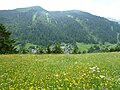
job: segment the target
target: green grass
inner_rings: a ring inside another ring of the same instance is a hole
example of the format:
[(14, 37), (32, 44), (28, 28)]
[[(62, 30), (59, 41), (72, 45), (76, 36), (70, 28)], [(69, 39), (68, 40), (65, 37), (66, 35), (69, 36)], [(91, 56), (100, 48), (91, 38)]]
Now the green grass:
[[(32, 45), (32, 47), (37, 47), (37, 45), (30, 43), (26, 43), (24, 47), (25, 49), (29, 49)], [(15, 48), (17, 48), (19, 50), (21, 46), (20, 44), (16, 45)]]
[(35, 47), (38, 46), (30, 43), (26, 43), (25, 46), (26, 50), (27, 49), (31, 46)]
[(83, 50), (87, 51), (88, 51), (88, 50), (91, 46), (98, 45), (100, 47), (106, 46), (110, 46), (115, 47), (116, 45), (117, 44), (113, 44), (106, 42), (107, 43), (103, 43), (105, 44), (101, 46), (100, 44), (88, 44), (76, 42), (76, 44), (81, 51), (85, 51)]
[(120, 90), (120, 53), (96, 53), (92, 54), (88, 54), (72, 55), (36, 55), (32, 54), (20, 55), (0, 55), (0, 90)]
[(81, 51), (85, 51), (83, 50), (87, 51), (91, 46), (94, 46), (94, 44), (90, 44), (80, 43), (77, 42), (76, 44)]

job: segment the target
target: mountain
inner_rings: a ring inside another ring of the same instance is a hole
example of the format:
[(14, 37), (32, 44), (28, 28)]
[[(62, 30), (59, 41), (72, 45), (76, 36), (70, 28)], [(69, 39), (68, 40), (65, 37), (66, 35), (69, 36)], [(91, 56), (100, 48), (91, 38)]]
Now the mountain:
[(38, 6), (34, 6), (36, 7), (20, 8), (12, 10), (1, 10), (0, 13), (0, 23), (1, 23), (5, 24), (8, 30), (12, 32), (12, 37), (18, 41), (18, 43), (22, 43), (22, 44), (26, 43), (30, 43), (40, 45), (45, 45), (52, 44), (58, 42), (73, 43), (73, 44), (77, 42), (92, 43), (101, 43), (105, 42), (116, 43), (117, 41), (117, 34), (120, 33), (120, 26), (117, 22), (109, 21), (108, 19), (101, 17), (96, 16), (86, 12), (79, 11), (79, 10), (59, 11), (48, 11)]
[(120, 20), (117, 20), (113, 18), (106, 18), (111, 21), (118, 22), (120, 25)]

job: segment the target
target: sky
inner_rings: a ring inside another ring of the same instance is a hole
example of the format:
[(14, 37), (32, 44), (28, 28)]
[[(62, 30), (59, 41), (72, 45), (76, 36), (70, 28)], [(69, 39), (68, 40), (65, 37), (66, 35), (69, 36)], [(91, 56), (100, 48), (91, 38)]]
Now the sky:
[(91, 14), (103, 17), (116, 19), (119, 20), (120, 20), (120, 11), (119, 13), (120, 7), (120, 0), (1, 0), (0, 3), (0, 10), (9, 10), (17, 8), (27, 7), (36, 6), (40, 6), (45, 9), (49, 11), (58, 11), (71, 10), (76, 9), (74, 10), (79, 10), (91, 13)]

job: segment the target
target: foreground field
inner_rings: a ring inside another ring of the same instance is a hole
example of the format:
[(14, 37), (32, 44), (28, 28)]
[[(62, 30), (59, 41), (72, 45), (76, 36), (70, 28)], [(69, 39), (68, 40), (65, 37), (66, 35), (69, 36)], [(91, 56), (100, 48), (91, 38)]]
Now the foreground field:
[(0, 90), (120, 90), (120, 53), (100, 53), (102, 54), (96, 53), (98, 54), (91, 54), (71, 55), (35, 55), (31, 54), (27, 55), (0, 55)]

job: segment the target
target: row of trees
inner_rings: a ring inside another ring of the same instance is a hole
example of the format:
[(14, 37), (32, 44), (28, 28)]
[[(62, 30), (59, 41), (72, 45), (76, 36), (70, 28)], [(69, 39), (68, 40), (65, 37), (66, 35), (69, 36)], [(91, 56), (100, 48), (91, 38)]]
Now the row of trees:
[[(21, 47), (18, 51), (15, 47), (15, 40), (11, 39), (10, 35), (12, 34), (10, 32), (6, 30), (6, 27), (2, 24), (0, 24), (0, 54), (6, 54), (21, 53), (23, 54), (28, 53), (36, 53), (41, 54), (45, 53), (49, 54), (53, 53), (56, 54), (60, 54), (64, 53), (64, 50), (62, 50), (60, 44), (55, 44), (54, 47), (51, 48), (48, 44), (47, 48), (45, 48), (45, 49), (41, 47), (36, 49), (32, 48), (34, 49), (31, 49), (33, 51), (30, 51), (30, 49), (28, 49), (27, 50), (23, 48), (25, 47)], [(73, 51), (74, 54), (77, 53), (78, 48), (75, 48)]]
[(120, 51), (120, 44), (119, 42), (116, 46), (112, 47), (113, 46), (103, 47), (101, 48), (100, 46), (96, 45), (93, 46), (88, 49), (88, 51), (83, 51), (81, 52), (75, 44), (75, 46), (70, 48), (70, 46), (69, 44), (66, 48), (66, 46), (62, 47), (64, 48), (62, 49), (60, 44), (56, 44), (53, 46), (51, 47), (49, 44), (46, 48), (38, 47), (40, 48), (27, 49), (27, 50), (22, 47), (18, 50), (16, 50), (15, 45), (15, 40), (11, 39), (10, 35), (12, 34), (10, 32), (6, 30), (6, 27), (2, 24), (0, 24), (0, 54), (6, 54), (21, 53), (23, 54), (28, 53), (32, 53), (45, 54), (43, 53), (52, 54), (52, 53), (57, 54), (67, 53), (74, 54), (88, 53), (99, 52), (111, 52)]
[(31, 53), (38, 54), (67, 54), (65, 53), (72, 54), (80, 54), (91, 53), (106, 52), (116, 52), (120, 51), (120, 44), (118, 44), (115, 46), (114, 47), (110, 46), (105, 46), (101, 47), (97, 45), (91, 46), (88, 50), (84, 51), (86, 50), (82, 51), (80, 51), (80, 49), (76, 46), (75, 46), (69, 50), (65, 51), (65, 49), (62, 49), (60, 44), (57, 44), (55, 45), (51, 47), (52, 46), (48, 46), (45, 48), (41, 47), (35, 48), (24, 49), (24, 47), (19, 50), (18, 49), (18, 53), (25, 54)]
[(33, 53), (36, 54), (62, 54), (63, 52), (63, 51), (60, 46), (60, 44), (56, 44), (55, 46), (51, 48), (49, 45), (45, 48), (41, 47), (34, 47), (27, 49), (24, 48), (24, 47), (18, 50), (18, 53), (23, 54)]
[(115, 44), (117, 45), (112, 46), (112, 45), (105, 46), (99, 47), (101, 46), (95, 45), (93, 46), (88, 49), (88, 53), (101, 52), (116, 52), (120, 51), (120, 43)]

